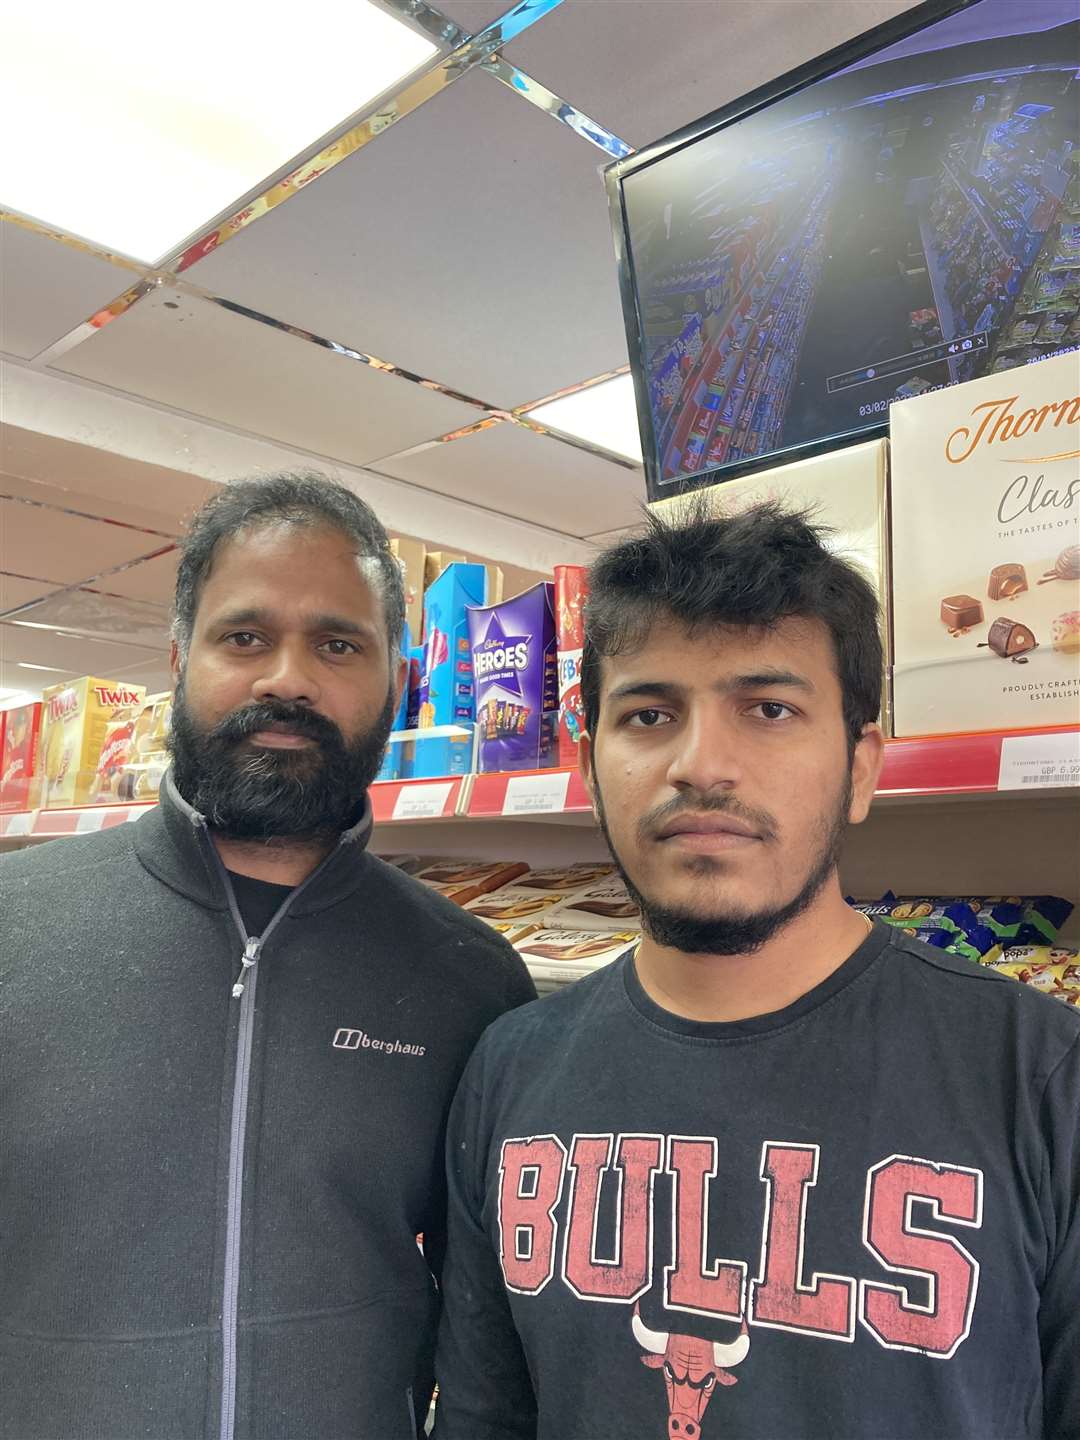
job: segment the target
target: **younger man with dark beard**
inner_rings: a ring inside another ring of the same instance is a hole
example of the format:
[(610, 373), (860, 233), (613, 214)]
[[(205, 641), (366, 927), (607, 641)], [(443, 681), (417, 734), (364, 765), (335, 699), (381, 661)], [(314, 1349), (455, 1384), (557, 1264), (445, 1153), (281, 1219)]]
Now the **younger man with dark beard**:
[(372, 825), (366, 790), (376, 773), (402, 685), (403, 580), (380, 523), (356, 495), (320, 477), (285, 476), (227, 486), (192, 521), (175, 591), (173, 768), (156, 807), (137, 823), (0, 860), (0, 1436), (7, 1440), (408, 1440), (427, 1415), (444, 1221), (443, 1138), (449, 1099), (472, 1045), (490, 1020), (536, 994), (517, 956), (485, 926), (365, 852)]
[(1076, 1440), (1080, 1420), (1080, 1016), (1018, 984), (866, 921), (843, 902), (835, 861), (846, 826), (866, 818), (883, 754), (877, 719), (882, 670), (876, 601), (866, 580), (828, 552), (805, 520), (767, 506), (737, 518), (662, 522), (602, 555), (591, 574), (582, 682), (589, 736), (582, 744), (582, 765), (610, 848), (642, 910), (645, 934), (638, 951), (568, 990), (497, 1021), (481, 1041), (459, 1089), (449, 1131), (450, 1223), (436, 1436), (448, 1440), (661, 1440), (759, 1440)]

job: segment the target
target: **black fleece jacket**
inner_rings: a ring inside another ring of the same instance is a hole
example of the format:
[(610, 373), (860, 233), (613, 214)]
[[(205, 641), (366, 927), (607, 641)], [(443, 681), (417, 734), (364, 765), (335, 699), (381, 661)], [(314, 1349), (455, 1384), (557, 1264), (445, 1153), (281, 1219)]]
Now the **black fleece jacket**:
[[(167, 782), (159, 805), (133, 825), (0, 857), (0, 1438), (18, 1440), (402, 1440), (414, 1436), (428, 1404), (445, 1200), (442, 1153), (446, 1113), (464, 1062), (487, 1023), (535, 994), (521, 962), (494, 932), (364, 850), (371, 828), (369, 812), (257, 939), (247, 940), (229, 881), (199, 817)], [(427, 1236), (427, 1261), (415, 1242)]]

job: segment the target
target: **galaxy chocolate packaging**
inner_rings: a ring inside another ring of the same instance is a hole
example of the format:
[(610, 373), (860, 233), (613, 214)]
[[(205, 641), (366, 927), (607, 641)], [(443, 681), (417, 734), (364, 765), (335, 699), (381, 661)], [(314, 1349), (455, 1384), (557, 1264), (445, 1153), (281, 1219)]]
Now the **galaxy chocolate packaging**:
[(896, 735), (1074, 724), (1080, 709), (1080, 407), (1077, 354), (1069, 352), (895, 404), (891, 409), (894, 615), (894, 710)]
[(559, 706), (554, 584), (542, 582), (515, 597), (495, 605), (467, 608), (475, 695), (480, 771), (505, 771), (542, 768), (555, 763)]

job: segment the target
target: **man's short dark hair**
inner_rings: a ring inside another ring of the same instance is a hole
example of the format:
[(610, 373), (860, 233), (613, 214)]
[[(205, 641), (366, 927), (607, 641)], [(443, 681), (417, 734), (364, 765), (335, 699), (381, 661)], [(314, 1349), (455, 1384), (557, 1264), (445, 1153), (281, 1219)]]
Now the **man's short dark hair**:
[(655, 623), (671, 620), (685, 625), (690, 634), (717, 625), (768, 629), (788, 617), (815, 619), (826, 625), (833, 642), (849, 744), (852, 750), (867, 724), (878, 718), (883, 680), (883, 656), (878, 599), (868, 578), (825, 546), (826, 527), (813, 523), (808, 515), (769, 501), (728, 517), (711, 514), (707, 500), (694, 499), (673, 518), (649, 511), (644, 530), (603, 552), (590, 569), (581, 680), (586, 729), (594, 735), (600, 713), (601, 661), (642, 644)]
[(343, 485), (318, 473), (281, 473), (227, 484), (195, 513), (186, 530), (176, 581), (173, 634), (184, 662), (190, 646), (200, 594), (211, 570), (218, 545), (246, 531), (277, 525), (332, 528), (351, 540), (359, 557), (370, 562), (374, 586), (381, 598), (392, 663), (400, 653), (405, 617), (405, 595), (401, 568), (391, 550), (387, 533), (369, 505)]

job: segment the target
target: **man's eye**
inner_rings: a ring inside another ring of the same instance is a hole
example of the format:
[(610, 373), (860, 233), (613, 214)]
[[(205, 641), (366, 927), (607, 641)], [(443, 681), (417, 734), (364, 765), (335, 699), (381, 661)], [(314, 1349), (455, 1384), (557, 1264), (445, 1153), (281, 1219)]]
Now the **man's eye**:
[(655, 709), (645, 709), (633, 713), (627, 719), (627, 724), (639, 728), (657, 728), (673, 718), (665, 712)]
[(750, 713), (760, 712), (760, 718), (770, 721), (782, 720), (795, 714), (792, 708), (780, 702), (774, 701), (758, 702), (751, 710)]
[(340, 639), (332, 639), (324, 643), (324, 648), (334, 655), (339, 657), (358, 653), (358, 647), (352, 643), (348, 641)]
[(252, 632), (235, 632), (225, 637), (227, 643), (237, 648), (244, 649), (252, 648), (255, 644), (259, 643), (259, 637)]

